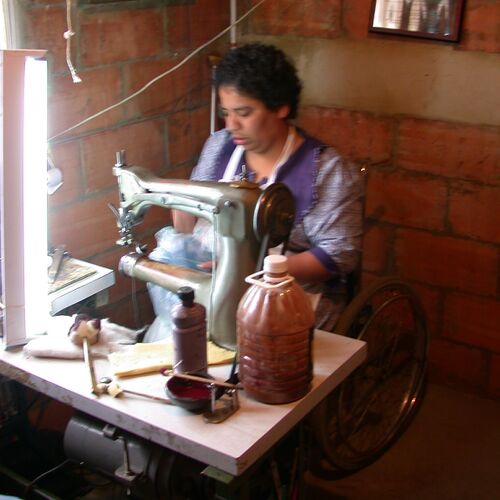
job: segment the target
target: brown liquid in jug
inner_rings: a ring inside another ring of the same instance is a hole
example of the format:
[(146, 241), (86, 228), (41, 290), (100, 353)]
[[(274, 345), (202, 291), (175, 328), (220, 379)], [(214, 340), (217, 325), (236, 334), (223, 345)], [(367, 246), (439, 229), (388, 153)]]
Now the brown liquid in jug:
[(314, 327), (314, 313), (307, 295), (295, 280), (284, 282), (291, 278), (287, 273), (287, 261), (285, 256), (267, 256), (264, 265), (264, 284), (280, 284), (275, 288), (266, 288), (259, 284), (254, 284), (249, 288), (240, 301), (237, 313), (237, 326), (239, 357), (239, 378), (247, 394), (258, 401), (273, 404), (281, 404), (291, 402), (301, 398), (309, 391), (312, 378), (312, 365), (311, 346)]

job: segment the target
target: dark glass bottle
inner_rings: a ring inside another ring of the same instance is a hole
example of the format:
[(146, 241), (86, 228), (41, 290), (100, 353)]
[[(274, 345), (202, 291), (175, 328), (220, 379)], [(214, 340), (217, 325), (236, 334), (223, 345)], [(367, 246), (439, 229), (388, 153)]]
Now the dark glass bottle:
[(179, 288), (177, 293), (182, 303), (175, 305), (172, 309), (172, 316), (173, 328), (172, 332), (174, 353), (173, 358), (173, 362), (174, 372), (205, 374), (207, 373), (207, 343), (206, 320), (206, 311), (204, 306), (198, 303), (194, 302), (194, 290), (190, 287), (184, 286)]
[(314, 313), (309, 299), (304, 291), (288, 273), (287, 257), (279, 255), (265, 257), (263, 280), (248, 279), (252, 284), (240, 301), (237, 312), (237, 324), (239, 363), (239, 378), (247, 394), (253, 398), (264, 403), (277, 404), (289, 403), (302, 397), (309, 391), (312, 378), (312, 363), (311, 348), (314, 325)]

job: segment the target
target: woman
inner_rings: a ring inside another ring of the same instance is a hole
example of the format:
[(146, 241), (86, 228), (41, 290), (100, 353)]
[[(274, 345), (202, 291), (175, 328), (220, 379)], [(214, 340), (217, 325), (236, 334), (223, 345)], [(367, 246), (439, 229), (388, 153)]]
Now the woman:
[[(291, 121), (296, 117), (301, 88), (296, 70), (282, 51), (272, 46), (253, 43), (229, 51), (217, 66), (215, 82), (226, 127), (210, 137), (204, 146), (200, 159), (191, 176), (192, 180), (233, 180), (245, 168), (251, 179), (264, 187), (273, 182), (281, 182), (288, 186), (295, 198), (296, 216), (288, 247), (289, 271), (309, 293), (322, 294), (316, 313), (318, 329), (332, 330), (346, 301), (345, 277), (358, 266), (361, 250), (364, 183), (359, 168), (345, 162), (334, 149), (326, 146), (293, 125)], [(184, 212), (175, 212), (174, 225), (179, 232), (192, 232), (196, 220)]]

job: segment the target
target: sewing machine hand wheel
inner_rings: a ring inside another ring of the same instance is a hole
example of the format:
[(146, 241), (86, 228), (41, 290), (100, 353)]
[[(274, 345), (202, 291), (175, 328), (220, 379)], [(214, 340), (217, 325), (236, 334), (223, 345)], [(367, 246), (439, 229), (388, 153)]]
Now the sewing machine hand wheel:
[(376, 281), (355, 297), (343, 313), (334, 333), (366, 341), (368, 345), (367, 360), (318, 406), (311, 415), (310, 422), (315, 440), (321, 450), (319, 454), (312, 454), (312, 468), (316, 474), (323, 477), (334, 478), (359, 470), (376, 460), (398, 439), (413, 417), (424, 395), (427, 358), (427, 333), (424, 315), (419, 300), (410, 286), (402, 280), (387, 278)]
[(283, 183), (274, 183), (267, 187), (260, 196), (255, 209), (253, 220), (254, 233), (261, 244), (256, 270), (258, 271), (262, 268), (263, 260), (267, 253), (268, 249), (287, 241), (293, 226), (295, 214), (295, 209), (293, 196), (288, 188)]

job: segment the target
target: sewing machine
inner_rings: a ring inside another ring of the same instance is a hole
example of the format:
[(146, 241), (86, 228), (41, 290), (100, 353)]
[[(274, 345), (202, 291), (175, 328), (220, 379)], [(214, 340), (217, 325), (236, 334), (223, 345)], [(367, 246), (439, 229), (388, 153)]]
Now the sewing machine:
[[(123, 256), (118, 267), (123, 274), (156, 284), (175, 293), (180, 286), (187, 285), (194, 289), (196, 300), (207, 308), (207, 328), (209, 338), (220, 346), (235, 350), (236, 342), (236, 329), (235, 320), (238, 303), (246, 288), (245, 277), (261, 269), (263, 260), (269, 248), (280, 244), (287, 239), (294, 220), (294, 208), (293, 197), (285, 185), (276, 182), (262, 191), (257, 184), (244, 179), (229, 183), (217, 182), (177, 180), (159, 178), (143, 167), (126, 165), (123, 151), (117, 153), (117, 161), (112, 171), (119, 181), (120, 207), (114, 210), (121, 237), (117, 243), (124, 246), (136, 245), (136, 251)], [(153, 205), (184, 211), (194, 216), (208, 220), (212, 224), (218, 246), (217, 260), (211, 274), (204, 272), (154, 261), (146, 257), (134, 238), (132, 229), (143, 221), (144, 214)]]

